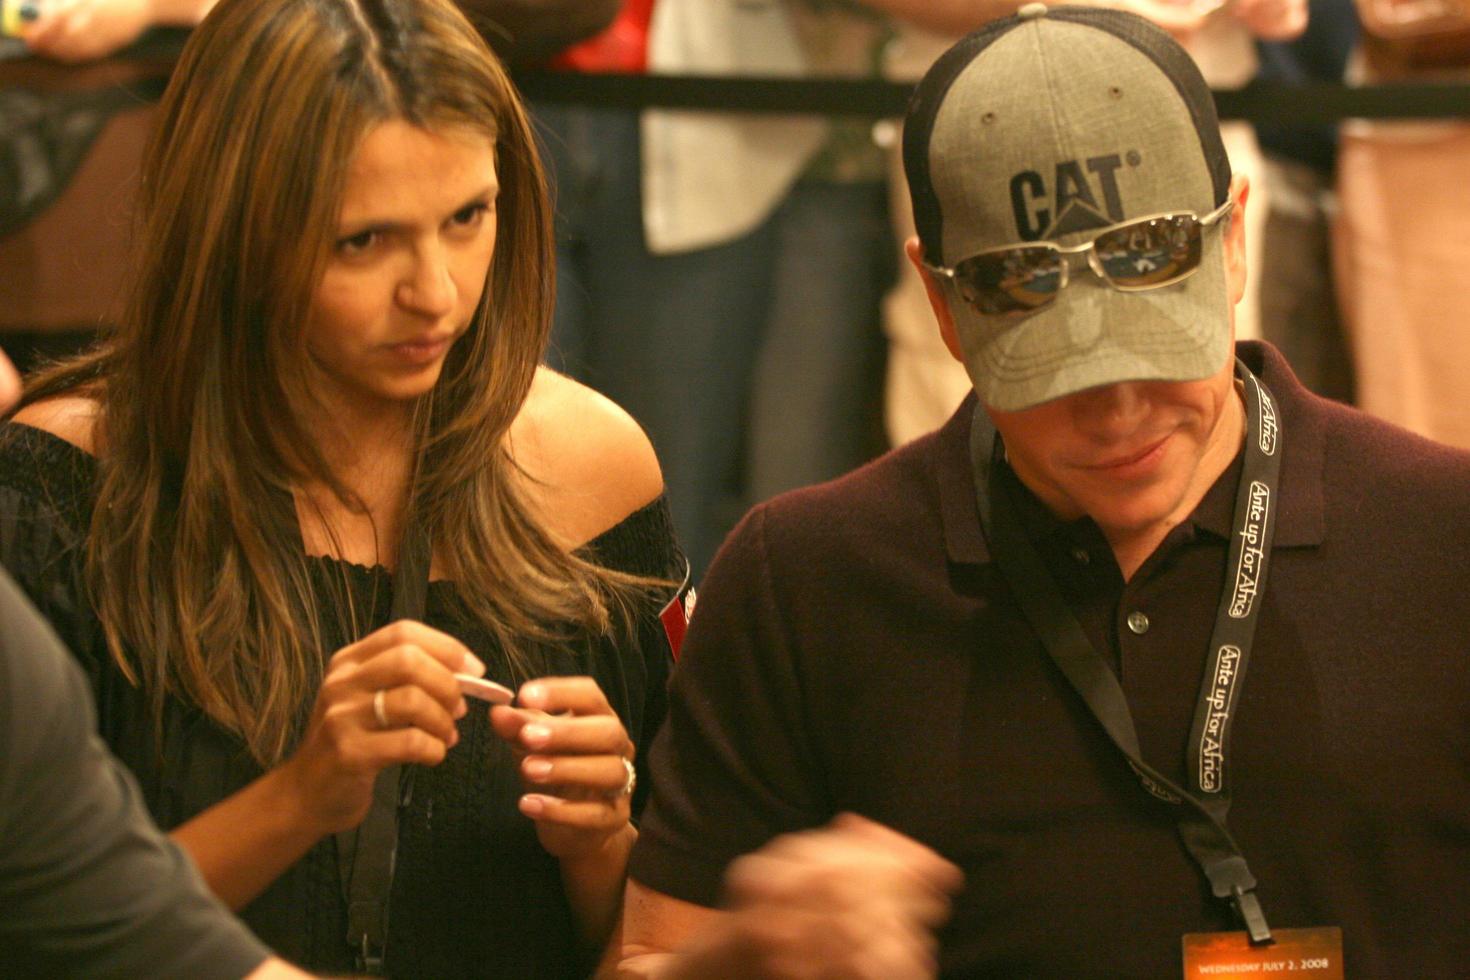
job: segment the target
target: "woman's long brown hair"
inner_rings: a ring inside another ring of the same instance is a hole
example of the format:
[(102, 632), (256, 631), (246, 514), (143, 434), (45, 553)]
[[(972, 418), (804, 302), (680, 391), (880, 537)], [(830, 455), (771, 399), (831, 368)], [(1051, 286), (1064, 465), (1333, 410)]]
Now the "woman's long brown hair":
[(489, 629), (517, 670), (530, 669), (536, 643), (558, 637), (568, 623), (597, 633), (624, 622), (637, 580), (595, 566), (557, 544), (532, 514), (504, 439), (530, 388), (548, 332), (553, 288), (550, 212), (545, 182), (525, 113), (500, 63), (449, 0), (223, 0), (189, 40), (163, 99), (160, 124), (145, 162), (139, 206), (138, 268), (120, 327), (95, 350), (40, 377), (27, 390), (27, 404), (69, 390), (98, 399), (99, 488), (85, 555), (87, 580), (112, 656), (161, 712), (166, 695), (180, 695), (242, 739), (265, 766), (284, 758), (321, 680), (323, 628), (293, 512), (278, 503), (307, 481), (319, 481), (351, 500), (292, 407), (312, 403), (312, 371), (303, 333), (314, 288), (324, 271), (351, 155), (372, 125), (396, 118), (427, 128), (470, 126), (496, 139), (499, 233), (484, 297), (465, 336), (451, 350), (438, 384), (415, 408), (419, 454), (411, 505), (443, 547), (436, 552), (469, 612)]

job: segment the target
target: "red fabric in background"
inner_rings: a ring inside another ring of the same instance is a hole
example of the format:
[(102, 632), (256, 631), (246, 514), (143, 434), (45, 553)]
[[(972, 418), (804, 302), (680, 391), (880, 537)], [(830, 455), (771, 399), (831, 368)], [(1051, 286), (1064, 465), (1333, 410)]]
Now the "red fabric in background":
[(645, 73), (647, 65), (647, 37), (654, 0), (626, 0), (617, 18), (604, 32), (564, 51), (552, 61), (552, 67), (586, 73)]

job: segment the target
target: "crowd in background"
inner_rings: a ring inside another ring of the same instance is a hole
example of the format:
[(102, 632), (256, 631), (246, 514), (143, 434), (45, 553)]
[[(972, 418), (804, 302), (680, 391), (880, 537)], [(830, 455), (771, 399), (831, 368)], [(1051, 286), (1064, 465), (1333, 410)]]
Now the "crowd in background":
[[(629, 109), (547, 102), (533, 107), (556, 197), (558, 292), (548, 363), (608, 394), (642, 423), (660, 453), (679, 532), (698, 572), (745, 508), (776, 493), (829, 478), (940, 424), (969, 387), (963, 371), (941, 346), (915, 273), (899, 260), (909, 224), (892, 123), (862, 118)], [(1233, 167), (1252, 178), (1250, 291), (1238, 311), (1242, 333), (1277, 343), (1311, 387), (1449, 443), (1470, 446), (1470, 411), (1456, 395), (1470, 365), (1470, 349), (1450, 325), (1466, 319), (1457, 297), (1459, 222), (1470, 209), (1457, 169), (1466, 156), (1464, 123), (1355, 122), (1345, 127), (1226, 124)], [(1013, 0), (942, 4), (909, 0), (632, 0), (624, 4), (465, 2), (492, 35), (541, 38), (508, 53), (516, 63), (580, 72), (915, 79), (950, 39), (1017, 6)], [(1398, 77), (1365, 57), (1352, 0), (1254, 0), (1225, 6), (1122, 0), (1184, 40), (1215, 88), (1239, 87), (1254, 77), (1287, 82)], [(38, 53), (72, 63), (100, 57), (132, 38), (145, 26), (121, 4), (95, 0), (46, 11), (27, 40)], [(26, 287), (11, 262), (4, 291), (49, 290), (60, 315), (29, 302), (0, 328), (89, 329), (112, 297), (84, 298), (53, 269)], [(124, 218), (114, 213), (95, 223), (106, 244), (102, 265), (116, 264)], [(43, 214), (31, 236), (76, 242), (77, 223), (46, 228)], [(163, 22), (188, 23), (210, 4), (177, 4)], [(1409, 77), (1466, 78), (1468, 69), (1447, 66)], [(600, 34), (569, 46), (566, 40), (610, 20)], [(57, 259), (42, 243), (28, 254)], [(95, 184), (125, 173), (86, 175)], [(126, 155), (137, 139), (107, 151)]]

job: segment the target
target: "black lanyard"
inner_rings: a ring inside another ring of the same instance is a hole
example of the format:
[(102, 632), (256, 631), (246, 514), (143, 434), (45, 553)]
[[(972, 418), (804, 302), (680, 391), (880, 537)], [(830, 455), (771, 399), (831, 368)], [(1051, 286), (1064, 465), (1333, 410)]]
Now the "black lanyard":
[(1227, 573), (1187, 751), (1188, 789), (1181, 788), (1148, 765), (1142, 758), (1127, 698), (1105, 659), (1091, 643), (1021, 525), (1015, 503), (996, 463), (1002, 444), (982, 405), (976, 405), (972, 426), (971, 452), (980, 518), (997, 565), (1046, 650), (1128, 762), (1148, 793), (1183, 808), (1177, 819), (1183, 842), (1210, 882), (1214, 896), (1231, 901), (1255, 945), (1271, 942), (1270, 930), (1254, 890), (1257, 884), (1225, 823), (1231, 800), (1227, 768), (1230, 730), (1259, 615), (1275, 521), (1281, 453), (1280, 421), (1269, 391), (1243, 364), (1237, 362), (1237, 377), (1244, 383), (1247, 420), (1243, 464), (1236, 500)]
[[(395, 870), (399, 811), (412, 800), (412, 767), (394, 765), (381, 770), (375, 780), (372, 803), (364, 820), (358, 827), (336, 834), (336, 847), (344, 897), (347, 904), (347, 942), (356, 957), (358, 973), (380, 975), (384, 972), (388, 931), (389, 900)], [(398, 563), (394, 574), (391, 620), (424, 618), (431, 561), (431, 539), (423, 525), (410, 513), (398, 556)]]

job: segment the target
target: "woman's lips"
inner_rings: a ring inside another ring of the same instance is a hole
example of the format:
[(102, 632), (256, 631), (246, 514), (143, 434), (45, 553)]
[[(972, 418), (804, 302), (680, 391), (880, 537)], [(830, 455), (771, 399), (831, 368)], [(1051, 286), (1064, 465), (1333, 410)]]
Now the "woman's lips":
[(417, 365), (427, 364), (437, 360), (445, 354), (453, 340), (453, 336), (440, 336), (438, 337), (426, 337), (400, 343), (389, 345), (387, 349), (393, 356), (407, 363)]

